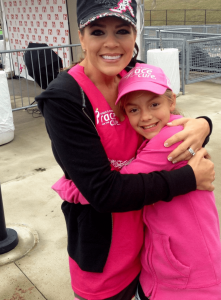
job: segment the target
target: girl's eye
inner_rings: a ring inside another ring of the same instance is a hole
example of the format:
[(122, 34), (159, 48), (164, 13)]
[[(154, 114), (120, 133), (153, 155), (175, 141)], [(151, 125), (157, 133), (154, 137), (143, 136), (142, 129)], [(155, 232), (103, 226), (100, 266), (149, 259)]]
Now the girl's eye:
[(100, 36), (104, 34), (102, 30), (97, 29), (97, 30), (92, 31), (91, 35)]
[(134, 108), (132, 109), (128, 112), (133, 113), (137, 112), (137, 109)]
[(161, 104), (157, 103), (152, 103), (152, 105), (151, 106), (155, 108), (159, 106)]

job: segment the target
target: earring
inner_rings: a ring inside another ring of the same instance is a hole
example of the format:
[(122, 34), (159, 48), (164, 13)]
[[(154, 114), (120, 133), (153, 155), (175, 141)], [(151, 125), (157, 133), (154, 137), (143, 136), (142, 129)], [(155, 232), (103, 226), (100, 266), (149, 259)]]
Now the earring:
[(84, 48), (83, 50), (84, 54), (86, 51)]

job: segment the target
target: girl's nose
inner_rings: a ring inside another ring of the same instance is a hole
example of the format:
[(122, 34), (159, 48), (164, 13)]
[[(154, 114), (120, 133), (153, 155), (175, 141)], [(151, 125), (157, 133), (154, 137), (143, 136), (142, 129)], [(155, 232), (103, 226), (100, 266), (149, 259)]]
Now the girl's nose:
[(147, 110), (143, 111), (142, 110), (141, 119), (142, 122), (147, 121), (152, 119), (152, 117), (151, 113)]

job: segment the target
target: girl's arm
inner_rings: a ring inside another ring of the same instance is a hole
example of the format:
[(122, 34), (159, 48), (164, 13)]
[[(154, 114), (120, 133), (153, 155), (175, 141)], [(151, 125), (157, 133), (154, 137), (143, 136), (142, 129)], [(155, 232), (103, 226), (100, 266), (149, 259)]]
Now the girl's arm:
[(184, 118), (178, 119), (170, 123), (170, 126), (184, 125), (184, 130), (174, 135), (165, 141), (165, 147), (169, 147), (174, 144), (178, 142), (183, 141), (181, 144), (170, 153), (168, 155), (169, 160), (175, 163), (184, 160), (188, 160), (192, 157), (188, 150), (190, 147), (196, 152), (209, 141), (209, 136), (212, 131), (212, 124), (211, 120), (207, 117), (200, 117), (196, 119)]

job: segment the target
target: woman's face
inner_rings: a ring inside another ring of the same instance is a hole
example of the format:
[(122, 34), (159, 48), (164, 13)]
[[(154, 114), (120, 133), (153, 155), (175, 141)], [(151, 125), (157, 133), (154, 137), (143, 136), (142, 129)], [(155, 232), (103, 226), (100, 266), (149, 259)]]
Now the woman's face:
[(133, 52), (136, 38), (136, 34), (131, 25), (123, 20), (119, 18), (111, 17), (106, 17), (93, 22), (89, 25), (85, 27), (83, 35), (79, 34), (80, 41), (82, 46), (82, 48), (86, 50), (86, 55), (83, 64), (87, 71), (88, 72), (96, 72), (102, 73), (108, 76), (115, 76), (125, 68), (128, 64), (133, 56)]

